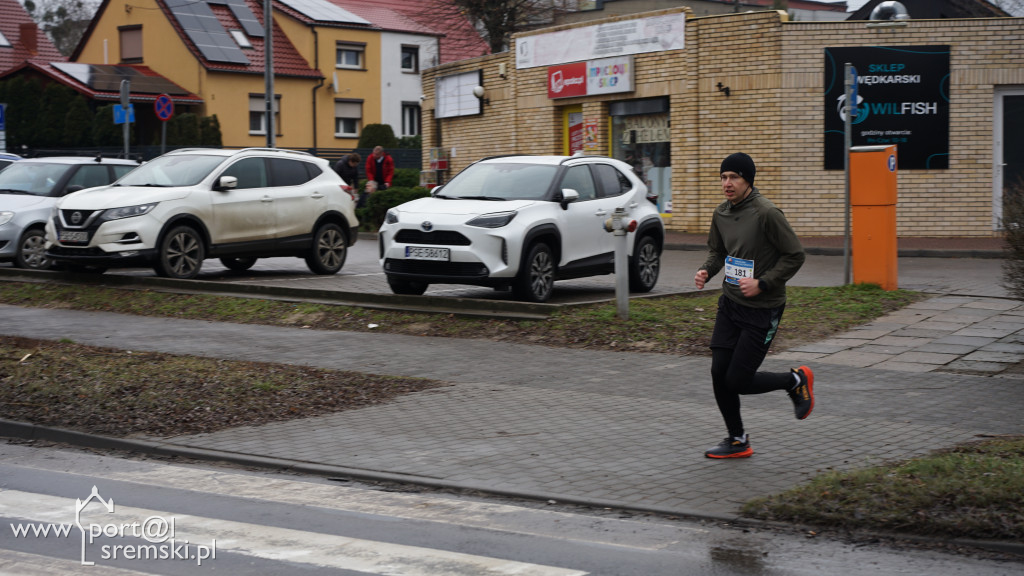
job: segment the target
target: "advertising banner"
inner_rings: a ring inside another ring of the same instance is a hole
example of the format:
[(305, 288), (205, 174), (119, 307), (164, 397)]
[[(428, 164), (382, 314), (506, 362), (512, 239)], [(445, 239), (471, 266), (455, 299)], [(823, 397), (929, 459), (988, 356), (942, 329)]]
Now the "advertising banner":
[(620, 56), (681, 49), (685, 48), (685, 13), (675, 13), (606, 23), (520, 37), (516, 38), (516, 69), (563, 64), (579, 60)]
[(548, 68), (548, 97), (552, 99), (561, 98), (583, 96), (587, 95), (587, 65), (584, 61), (576, 63), (556, 66)]
[(859, 47), (826, 48), (824, 67), (824, 135), (825, 169), (844, 169), (844, 127), (846, 110), (844, 76), (844, 63), (851, 63), (857, 72), (857, 114), (852, 119), (852, 146), (883, 145), (897, 144), (899, 169), (944, 169), (949, 167), (949, 99), (950, 49), (948, 45), (925, 46)]
[(633, 91), (633, 56), (626, 56), (578, 62), (549, 67), (547, 72), (548, 82), (548, 97), (552, 99), (627, 92)]

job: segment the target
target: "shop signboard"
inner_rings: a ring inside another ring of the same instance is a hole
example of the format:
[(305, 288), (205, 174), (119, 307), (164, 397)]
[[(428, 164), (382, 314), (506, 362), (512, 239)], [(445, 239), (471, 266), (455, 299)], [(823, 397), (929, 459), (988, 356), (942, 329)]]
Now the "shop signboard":
[(516, 40), (516, 69), (557, 65), (587, 59), (602, 58), (685, 49), (685, 13), (680, 12), (605, 23), (519, 37)]
[(552, 99), (629, 92), (633, 91), (633, 60), (631, 56), (623, 56), (552, 66), (548, 68), (548, 97)]
[(574, 63), (550, 67), (548, 71), (548, 97), (553, 99), (558, 98), (585, 96), (587, 92), (587, 63), (583, 62)]
[(844, 78), (844, 65), (849, 62), (858, 72), (856, 94), (857, 113), (851, 120), (851, 146), (897, 145), (899, 169), (944, 169), (949, 167), (949, 115), (950, 47), (946, 45), (924, 46), (860, 47), (826, 48), (824, 68), (824, 113), (825, 169), (844, 169), (844, 126), (846, 110)]

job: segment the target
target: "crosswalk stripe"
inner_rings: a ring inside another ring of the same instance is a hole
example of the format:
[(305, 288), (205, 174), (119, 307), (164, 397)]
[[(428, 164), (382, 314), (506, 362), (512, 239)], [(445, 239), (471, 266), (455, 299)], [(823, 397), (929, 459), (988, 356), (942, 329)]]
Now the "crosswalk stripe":
[[(78, 560), (70, 560), (8, 550), (4, 550), (0, 560), (0, 576), (51, 576), (56, 573), (65, 576), (96, 576), (99, 572), (95, 566), (83, 566)], [(146, 573), (105, 566), (102, 572), (103, 576), (146, 576)]]
[[(175, 541), (187, 542), (195, 546), (212, 546), (215, 552), (224, 551), (272, 560), (277, 560), (384, 575), (427, 576), (473, 576), (496, 575), (572, 576), (587, 574), (579, 571), (426, 548), (274, 527), (189, 515), (179, 515), (154, 510), (116, 505), (116, 521), (111, 521), (99, 505), (92, 505), (83, 512), (83, 525), (130, 525), (154, 517), (173, 519)], [(69, 524), (74, 522), (75, 503), (69, 499), (14, 490), (0, 491), (0, 516), (31, 521)], [(71, 538), (82, 538), (82, 532), (76, 528)], [(124, 539), (106, 539), (121, 544)]]

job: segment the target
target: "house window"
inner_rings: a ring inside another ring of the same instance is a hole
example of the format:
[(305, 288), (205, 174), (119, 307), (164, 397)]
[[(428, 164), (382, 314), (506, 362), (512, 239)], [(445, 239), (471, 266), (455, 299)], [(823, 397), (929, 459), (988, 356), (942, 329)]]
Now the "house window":
[[(262, 94), (250, 94), (249, 99), (249, 135), (265, 135), (267, 129), (265, 96)], [(274, 102), (274, 117), (275, 131), (277, 135), (281, 135), (280, 109), (281, 99), (281, 95), (275, 95)]]
[(119, 27), (120, 51), (120, 62), (131, 63), (143, 62), (143, 53), (142, 30), (142, 26), (127, 26), (125, 27)]
[(335, 100), (335, 137), (358, 137), (360, 132), (362, 117), (362, 100)]
[(419, 46), (402, 46), (401, 51), (401, 68), (402, 72), (419, 73)]
[(240, 47), (244, 49), (252, 49), (253, 47), (252, 43), (250, 42), (248, 38), (242, 30), (235, 29), (231, 29), (229, 32), (233, 38)]
[(416, 136), (420, 134), (420, 125), (421, 111), (419, 103), (407, 102), (402, 103), (402, 123), (401, 132), (402, 136)]
[(354, 69), (364, 69), (364, 57), (365, 45), (360, 44), (338, 43), (336, 49), (336, 65), (339, 68)]

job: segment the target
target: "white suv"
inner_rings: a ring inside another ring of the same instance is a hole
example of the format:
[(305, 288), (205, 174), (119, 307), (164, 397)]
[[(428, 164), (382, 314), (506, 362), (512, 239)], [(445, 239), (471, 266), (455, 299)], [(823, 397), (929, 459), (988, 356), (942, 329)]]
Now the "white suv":
[(649, 292), (657, 282), (664, 236), (662, 219), (645, 186), (625, 163), (611, 158), (588, 156), (508, 156), (483, 159), (469, 166), (428, 197), (408, 202), (390, 210), (379, 232), (379, 256), (390, 287), (397, 294), (423, 294), (431, 283), (473, 284), (511, 290), (518, 299), (536, 302), (549, 300), (555, 280), (614, 273), (614, 237), (603, 226), (617, 208), (624, 208), (638, 225), (628, 236), (630, 290), (638, 292)]
[(242, 150), (184, 149), (168, 153), (148, 162), (111, 185), (71, 194), (60, 200), (46, 226), (47, 257), (72, 269), (100, 271), (113, 267), (151, 265), (160, 276), (182, 279), (197, 277), (204, 258), (217, 257), (231, 270), (246, 270), (260, 257), (285, 256), (303, 257), (314, 274), (334, 274), (342, 268), (349, 248), (358, 238), (352, 197), (342, 189), (343, 183), (326, 161), (299, 151), (255, 148)]

